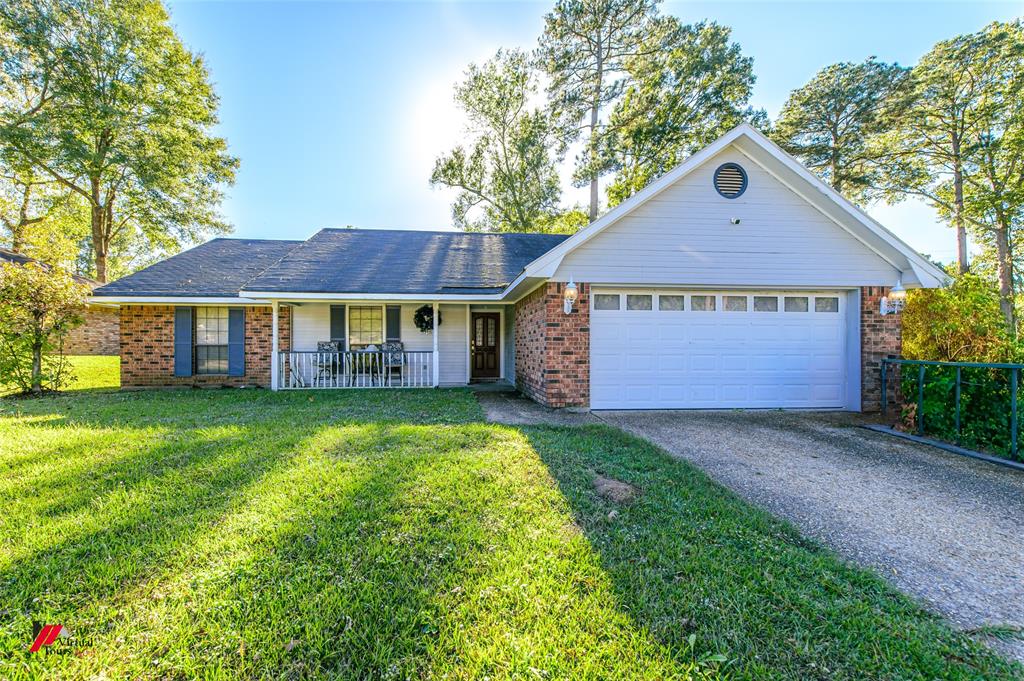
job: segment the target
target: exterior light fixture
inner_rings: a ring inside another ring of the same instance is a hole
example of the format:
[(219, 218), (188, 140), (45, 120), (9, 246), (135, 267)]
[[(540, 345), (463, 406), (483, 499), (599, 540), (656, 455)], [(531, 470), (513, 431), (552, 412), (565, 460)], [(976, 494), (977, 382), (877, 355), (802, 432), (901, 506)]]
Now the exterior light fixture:
[(890, 314), (898, 314), (903, 310), (906, 300), (907, 293), (902, 284), (902, 275), (900, 275), (895, 286), (890, 290), (889, 295), (881, 299), (880, 310), (880, 314), (884, 316)]
[(563, 310), (565, 314), (571, 314), (574, 305), (578, 298), (578, 290), (576, 285), (571, 278), (569, 282), (566, 286), (563, 293)]

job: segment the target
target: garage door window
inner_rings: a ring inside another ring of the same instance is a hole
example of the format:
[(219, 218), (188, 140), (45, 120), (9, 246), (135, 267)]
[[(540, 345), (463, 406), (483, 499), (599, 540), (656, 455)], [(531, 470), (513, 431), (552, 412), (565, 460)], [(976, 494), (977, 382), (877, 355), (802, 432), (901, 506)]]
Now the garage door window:
[(774, 296), (754, 296), (754, 312), (778, 312), (778, 298)]
[(748, 304), (747, 296), (732, 296), (728, 295), (723, 297), (723, 309), (728, 312), (746, 312)]
[(715, 311), (716, 307), (716, 301), (715, 296), (709, 295), (693, 295), (691, 298), (691, 311)]
[(815, 312), (823, 313), (837, 313), (839, 309), (839, 299), (836, 297), (815, 297)]
[(803, 296), (798, 297), (790, 296), (786, 296), (784, 308), (786, 312), (808, 312), (808, 298)]
[(647, 311), (652, 310), (652, 295), (627, 295), (627, 310), (634, 311)]
[(594, 297), (594, 305), (596, 310), (620, 310), (620, 296), (617, 294), (596, 294)]
[(664, 311), (683, 311), (685, 297), (682, 295), (659, 295), (659, 310)]

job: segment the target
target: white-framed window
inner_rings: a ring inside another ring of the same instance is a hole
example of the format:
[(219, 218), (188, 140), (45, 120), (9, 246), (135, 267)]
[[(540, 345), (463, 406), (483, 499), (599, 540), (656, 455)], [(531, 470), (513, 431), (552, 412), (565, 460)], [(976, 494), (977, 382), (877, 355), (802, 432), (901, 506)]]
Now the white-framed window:
[(807, 296), (785, 296), (784, 303), (784, 312), (808, 312), (809, 308), (809, 301)]
[(839, 310), (839, 297), (823, 296), (815, 296), (815, 312), (820, 313), (837, 313)]
[(690, 300), (690, 307), (691, 311), (716, 311), (716, 296), (712, 295), (691, 295)]
[(627, 302), (626, 306), (628, 311), (648, 311), (652, 310), (652, 295), (648, 294), (627, 294), (626, 298)]
[(228, 374), (229, 315), (227, 307), (196, 307), (195, 312), (195, 335), (194, 352), (195, 374)]
[(727, 312), (746, 312), (748, 308), (748, 297), (745, 295), (725, 295), (723, 298), (723, 309)]
[(753, 310), (756, 312), (778, 312), (778, 296), (753, 296)]
[(349, 348), (353, 350), (361, 350), (370, 345), (380, 345), (383, 341), (383, 307), (377, 305), (373, 306), (349, 306), (348, 330)]
[(620, 296), (617, 294), (594, 294), (594, 310), (620, 310)]
[(659, 296), (659, 310), (664, 311), (683, 311), (684, 307), (685, 295), (668, 295), (664, 294)]

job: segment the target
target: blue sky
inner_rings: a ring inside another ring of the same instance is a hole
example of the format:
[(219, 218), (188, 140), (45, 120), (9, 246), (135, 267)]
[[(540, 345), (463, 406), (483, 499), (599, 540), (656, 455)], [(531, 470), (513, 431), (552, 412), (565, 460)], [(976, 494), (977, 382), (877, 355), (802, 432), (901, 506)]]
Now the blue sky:
[[(461, 119), (451, 100), (452, 88), (469, 62), (485, 60), (500, 47), (532, 48), (551, 3), (387, 2), (170, 2), (172, 19), (182, 39), (193, 50), (204, 54), (221, 100), (221, 132), (228, 140), (232, 153), (241, 158), (241, 170), (223, 210), (240, 237), (305, 238), (322, 227), (351, 225), (370, 228), (450, 229), (450, 191), (431, 189), (428, 182), (434, 159), (460, 139)], [(800, 86), (825, 64), (873, 56), (910, 65), (938, 40), (1024, 14), (1024, 2), (912, 2), (908, 3), (744, 2), (667, 2), (662, 9), (688, 22), (710, 19), (734, 28), (733, 37), (753, 59), (757, 82), (752, 103), (775, 116), (791, 90)], [(946, 262), (956, 253), (953, 237), (922, 204), (873, 207), (873, 215), (918, 249)], [(564, 197), (567, 203), (583, 202), (586, 196), (571, 188)]]

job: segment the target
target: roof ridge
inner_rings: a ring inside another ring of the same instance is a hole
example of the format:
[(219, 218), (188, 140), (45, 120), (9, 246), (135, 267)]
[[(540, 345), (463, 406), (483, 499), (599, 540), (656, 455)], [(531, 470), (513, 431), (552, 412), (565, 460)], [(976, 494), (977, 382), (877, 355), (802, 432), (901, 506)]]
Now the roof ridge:
[(351, 233), (398, 233), (421, 234), (480, 236), (528, 236), (563, 237), (568, 238), (570, 234), (535, 232), (479, 232), (459, 230), (425, 230), (402, 228), (367, 228), (353, 227), (349, 228), (325, 227), (317, 231), (310, 239), (324, 232)]

